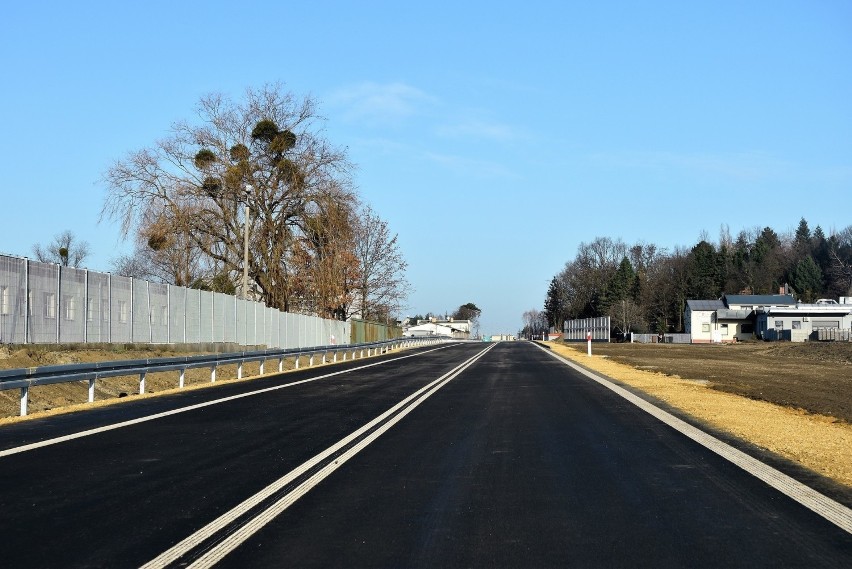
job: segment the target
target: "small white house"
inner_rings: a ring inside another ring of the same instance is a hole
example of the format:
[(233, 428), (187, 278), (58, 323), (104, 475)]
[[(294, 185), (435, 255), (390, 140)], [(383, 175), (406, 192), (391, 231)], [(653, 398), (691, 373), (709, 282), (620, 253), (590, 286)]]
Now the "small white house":
[(721, 335), (716, 326), (716, 311), (722, 309), (726, 308), (722, 300), (687, 300), (687, 307), (684, 314), (685, 332), (691, 335), (692, 343), (708, 343), (721, 341)]
[(790, 295), (778, 294), (776, 295), (725, 295), (719, 300), (688, 300), (684, 315), (686, 333), (691, 334), (691, 343), (723, 343), (754, 339), (757, 315), (768, 309), (796, 307), (796, 300)]

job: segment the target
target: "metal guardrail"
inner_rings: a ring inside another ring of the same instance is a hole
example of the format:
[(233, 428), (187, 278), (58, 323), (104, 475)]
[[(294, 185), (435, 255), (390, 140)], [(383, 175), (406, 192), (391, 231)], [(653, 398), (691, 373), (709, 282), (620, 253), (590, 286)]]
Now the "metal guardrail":
[(314, 365), (315, 356), (322, 355), (322, 364), (330, 363), (326, 360), (331, 353), (333, 362), (338, 362), (338, 354), (342, 353), (344, 362), (350, 353), (353, 360), (385, 353), (391, 349), (406, 348), (447, 341), (445, 338), (400, 338), (386, 341), (351, 345), (333, 345), (304, 348), (263, 350), (247, 352), (235, 352), (194, 356), (172, 357), (47, 366), (6, 370), (0, 370), (0, 391), (20, 388), (20, 416), (26, 416), (30, 387), (78, 381), (88, 381), (88, 403), (94, 402), (96, 380), (112, 377), (139, 375), (139, 394), (145, 394), (145, 380), (148, 373), (180, 371), (178, 383), (179, 389), (184, 387), (186, 370), (207, 367), (211, 368), (211, 383), (216, 381), (217, 367), (224, 365), (237, 365), (237, 379), (242, 379), (243, 363), (260, 361), (260, 375), (264, 375), (265, 362), (278, 359), (278, 373), (283, 372), (283, 361), (288, 358), (295, 358), (295, 369), (299, 368), (300, 359), (307, 356), (309, 368)]

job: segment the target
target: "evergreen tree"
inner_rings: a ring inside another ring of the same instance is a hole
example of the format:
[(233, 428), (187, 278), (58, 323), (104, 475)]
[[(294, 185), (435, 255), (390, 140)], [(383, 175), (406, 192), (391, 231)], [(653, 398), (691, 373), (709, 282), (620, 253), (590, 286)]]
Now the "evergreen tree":
[(791, 283), (794, 289), (801, 295), (801, 299), (805, 302), (812, 302), (819, 297), (823, 289), (822, 272), (812, 257), (809, 255), (798, 263), (792, 272), (791, 277)]
[(714, 299), (721, 297), (721, 287), (718, 263), (715, 250), (711, 244), (703, 240), (691, 250), (688, 262), (687, 285), (687, 298), (694, 299)]
[(563, 311), (564, 300), (563, 299), (562, 289), (558, 277), (553, 277), (548, 289), (544, 304), (544, 312), (549, 326), (553, 328), (557, 331), (561, 331), (564, 320)]
[(776, 232), (769, 227), (765, 227), (756, 240), (753, 249), (753, 258), (755, 262), (753, 277), (754, 294), (774, 294), (778, 292), (784, 272), (784, 268), (780, 256), (780, 240)]
[(811, 247), (811, 233), (806, 220), (802, 217), (795, 234), (795, 244), (797, 249), (806, 251), (810, 251)]
[(632, 298), (636, 288), (636, 281), (637, 277), (632, 265), (625, 256), (621, 261), (617, 270), (610, 281), (608, 288), (608, 297), (611, 304)]
[(820, 226), (816, 226), (811, 239), (812, 253), (814, 260), (820, 269), (823, 275), (827, 275), (831, 266), (831, 256), (829, 243), (824, 234)]

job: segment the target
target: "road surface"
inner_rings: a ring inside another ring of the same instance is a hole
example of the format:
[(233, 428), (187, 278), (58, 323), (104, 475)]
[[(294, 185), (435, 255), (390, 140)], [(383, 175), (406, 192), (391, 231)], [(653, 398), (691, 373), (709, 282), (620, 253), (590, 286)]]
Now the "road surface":
[(0, 428), (0, 565), (7, 567), (831, 567), (852, 567), (852, 534), (691, 439), (532, 343), (455, 343), (340, 364), (21, 423)]

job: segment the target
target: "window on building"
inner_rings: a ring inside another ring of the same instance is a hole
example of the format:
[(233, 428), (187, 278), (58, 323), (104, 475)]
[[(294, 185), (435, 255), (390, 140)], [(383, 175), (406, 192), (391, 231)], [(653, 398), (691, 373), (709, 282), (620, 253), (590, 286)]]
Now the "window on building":
[(792, 328), (793, 330), (797, 330), (801, 329), (801, 321), (797, 321), (796, 320), (792, 321)]
[(774, 323), (776, 331), (777, 330), (782, 330), (783, 328), (783, 320), (776, 320)]
[(0, 286), (0, 315), (6, 315), (10, 313), (11, 309), (11, 303), (9, 287), (7, 286)]
[(721, 324), (720, 327), (720, 332), (722, 336), (727, 336), (728, 334), (728, 324)]
[(55, 293), (46, 292), (43, 296), (44, 300), (44, 317), (47, 319), (56, 319), (56, 297)]
[(710, 324), (708, 323), (703, 323), (702, 326), (702, 332), (710, 332)]
[(64, 319), (68, 321), (74, 321), (76, 314), (76, 301), (75, 297), (68, 295), (63, 298), (64, 312)]

